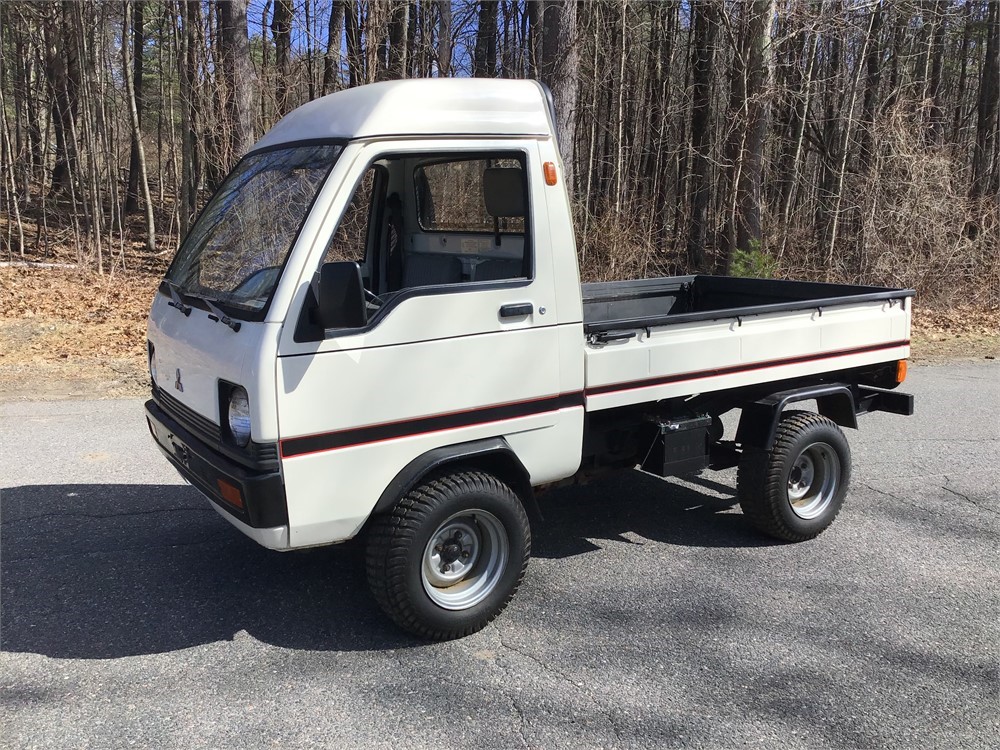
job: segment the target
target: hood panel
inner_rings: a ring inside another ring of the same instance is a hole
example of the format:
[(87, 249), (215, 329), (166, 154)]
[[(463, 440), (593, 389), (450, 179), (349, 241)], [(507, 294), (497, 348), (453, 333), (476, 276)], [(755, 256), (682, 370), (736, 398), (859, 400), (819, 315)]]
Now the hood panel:
[(167, 298), (158, 292), (154, 300), (148, 323), (147, 335), (154, 348), (157, 367), (157, 386), (178, 401), (216, 424), (220, 423), (218, 387), (219, 379), (243, 385), (246, 354), (257, 350), (263, 324), (244, 321), (238, 333), (221, 323), (210, 320), (206, 311), (193, 307), (189, 317), (167, 305)]

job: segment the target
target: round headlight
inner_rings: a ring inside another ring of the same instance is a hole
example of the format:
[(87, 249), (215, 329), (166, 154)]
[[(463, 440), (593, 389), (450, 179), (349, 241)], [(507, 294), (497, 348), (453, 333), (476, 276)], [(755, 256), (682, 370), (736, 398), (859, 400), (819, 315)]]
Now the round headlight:
[(248, 395), (244, 388), (237, 386), (231, 391), (228, 409), (228, 422), (231, 435), (238, 446), (243, 447), (248, 444), (251, 434), (250, 413)]
[(149, 357), (149, 370), (152, 382), (154, 386), (157, 384), (157, 367), (155, 349), (151, 347)]

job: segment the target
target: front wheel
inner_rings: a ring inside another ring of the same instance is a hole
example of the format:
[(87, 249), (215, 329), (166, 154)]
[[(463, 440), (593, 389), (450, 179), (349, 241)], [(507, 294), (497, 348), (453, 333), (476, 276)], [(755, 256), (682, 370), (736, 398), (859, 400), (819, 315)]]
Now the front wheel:
[(476, 632), (493, 620), (506, 606), (522, 580), (530, 554), (530, 527), (521, 502), (512, 490), (489, 473), (467, 470), (439, 476), (413, 489), (400, 500), (390, 514), (375, 519), (370, 531), (367, 554), (367, 574), (370, 587), (379, 605), (399, 626), (421, 637), (439, 640), (457, 638)]
[(770, 452), (748, 449), (743, 452), (737, 475), (737, 495), (743, 512), (758, 529), (778, 539), (796, 542), (816, 537), (834, 521), (846, 497), (851, 471), (851, 458), (848, 442), (839, 427), (829, 419), (809, 412), (787, 412), (779, 424), (773, 448)]

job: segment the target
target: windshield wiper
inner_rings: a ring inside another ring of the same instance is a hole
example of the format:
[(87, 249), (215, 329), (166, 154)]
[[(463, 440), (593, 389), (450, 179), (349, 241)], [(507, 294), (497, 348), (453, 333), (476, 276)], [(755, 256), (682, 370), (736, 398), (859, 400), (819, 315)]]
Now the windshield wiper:
[(208, 298), (204, 297), (198, 297), (207, 305), (210, 311), (208, 318), (213, 321), (220, 322), (232, 329), (235, 333), (241, 329), (241, 321), (235, 321), (228, 316)]
[[(201, 300), (209, 309), (208, 319), (218, 322), (221, 322), (236, 332), (240, 331), (241, 323), (233, 320), (227, 315), (209, 299), (203, 296), (188, 293), (187, 296)], [(175, 283), (168, 280), (163, 280), (170, 292), (171, 298), (167, 305), (177, 308), (186, 316), (190, 316), (192, 307), (184, 303), (179, 293), (179, 288)]]
[(186, 316), (190, 316), (192, 308), (184, 303), (178, 291), (178, 287), (175, 283), (165, 279), (164, 282), (168, 287), (170, 293), (171, 299), (168, 303), (168, 305), (177, 309)]

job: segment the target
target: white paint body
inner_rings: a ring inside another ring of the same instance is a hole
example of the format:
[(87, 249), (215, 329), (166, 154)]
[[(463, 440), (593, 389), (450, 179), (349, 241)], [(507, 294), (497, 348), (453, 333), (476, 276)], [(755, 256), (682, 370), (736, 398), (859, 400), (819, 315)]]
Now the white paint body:
[[(256, 530), (223, 513), (238, 528), (268, 548), (289, 549), (335, 543), (357, 535), (385, 488), (408, 463), (432, 449), (488, 438), (504, 437), (536, 485), (571, 477), (580, 466), (586, 411), (606, 409), (908, 357), (910, 307), (886, 301), (817, 311), (801, 311), (664, 326), (641, 331), (629, 342), (598, 347), (587, 345), (570, 207), (563, 184), (545, 185), (543, 163), (561, 165), (543, 89), (529, 81), (435, 80), (382, 83), (338, 93), (305, 105), (281, 120), (255, 148), (330, 137), (349, 140), (301, 228), (263, 322), (244, 322), (238, 334), (210, 320), (201, 309), (184, 318), (157, 293), (147, 331), (157, 355), (157, 385), (193, 411), (219, 425), (218, 380), (241, 384), (249, 394), (253, 440), (285, 443), (290, 440), (574, 394), (581, 397), (576, 405), (526, 415), (372, 440), (280, 459), (287, 502), (288, 526)], [(370, 330), (300, 344), (294, 340), (294, 325), (323, 252), (367, 166), (381, 155), (440, 152), (519, 151), (528, 173), (534, 278), (516, 287), (487, 288), (475, 282), (456, 285), (453, 292), (406, 298)], [(698, 373), (743, 365), (758, 365), (811, 355), (830, 357), (706, 377)], [(497, 315), (501, 305), (528, 302), (533, 314), (505, 320)], [(837, 356), (838, 351), (902, 341), (896, 348)], [(672, 383), (631, 387), (629, 383), (676, 375)], [(177, 369), (183, 371), (183, 392), (174, 389)], [(621, 389), (593, 394), (587, 391), (617, 384)]]

